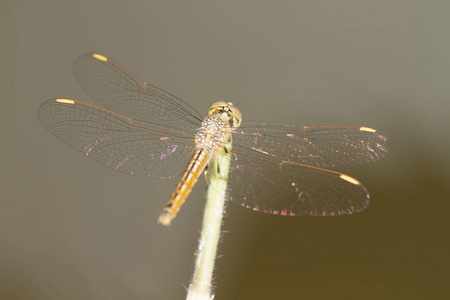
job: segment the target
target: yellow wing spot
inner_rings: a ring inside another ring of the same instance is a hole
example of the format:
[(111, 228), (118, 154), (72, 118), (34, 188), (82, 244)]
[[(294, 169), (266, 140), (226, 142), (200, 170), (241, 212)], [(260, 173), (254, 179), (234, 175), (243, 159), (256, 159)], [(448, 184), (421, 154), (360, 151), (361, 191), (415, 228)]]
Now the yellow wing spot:
[(93, 52), (93, 57), (99, 60), (106, 62), (108, 61), (108, 58), (100, 54), (94, 53)]
[(75, 101), (70, 99), (60, 98), (54, 100), (59, 103), (71, 104), (75, 104)]
[(342, 175), (341, 173), (340, 178), (355, 185), (359, 185), (360, 183), (360, 182), (353, 178), (347, 175), (343, 174)]
[(365, 127), (360, 127), (360, 131), (372, 132), (376, 132), (376, 130), (371, 128)]

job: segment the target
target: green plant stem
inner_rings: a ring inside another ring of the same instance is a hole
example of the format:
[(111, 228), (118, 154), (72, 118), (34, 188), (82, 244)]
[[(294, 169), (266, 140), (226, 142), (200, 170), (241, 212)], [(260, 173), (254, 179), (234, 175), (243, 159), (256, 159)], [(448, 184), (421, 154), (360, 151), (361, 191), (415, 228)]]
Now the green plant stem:
[[(223, 214), (230, 160), (230, 154), (221, 153), (218, 155), (214, 156), (209, 167), (210, 177), (209, 187), (207, 193), (207, 198), (203, 220), (202, 228), (199, 243), (193, 278), (188, 291), (187, 300), (209, 300), (214, 298), (211, 294), (212, 277), (220, 231)], [(218, 164), (220, 167), (220, 174), (218, 174), (217, 169)]]

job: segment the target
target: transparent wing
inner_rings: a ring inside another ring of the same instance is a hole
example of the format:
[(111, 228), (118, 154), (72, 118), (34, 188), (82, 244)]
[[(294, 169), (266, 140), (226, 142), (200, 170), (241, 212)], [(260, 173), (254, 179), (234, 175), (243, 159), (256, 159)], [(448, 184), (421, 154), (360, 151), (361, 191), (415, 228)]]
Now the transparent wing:
[(74, 64), (74, 73), (79, 83), (86, 92), (110, 110), (134, 119), (173, 128), (197, 129), (202, 119), (201, 115), (187, 103), (176, 97), (158, 88), (143, 81), (114, 61), (102, 55), (94, 53), (89, 53), (79, 57)]
[(230, 189), (228, 199), (237, 204), (261, 212), (279, 215), (291, 216), (300, 215), (323, 216), (335, 216), (355, 213), (363, 210), (368, 207), (370, 201), (368, 192), (362, 184), (355, 179), (343, 174), (315, 167), (289, 162), (284, 162), (274, 157), (258, 152), (241, 152), (237, 150), (232, 152), (231, 164), (232, 168), (228, 178)]
[(356, 126), (300, 126), (275, 123), (248, 122), (233, 131), (231, 172), (229, 176), (230, 192), (229, 197), (231, 201), (254, 210), (268, 213), (284, 215), (301, 215), (330, 216), (356, 213), (369, 207), (369, 194), (363, 185), (355, 179), (340, 173), (322, 169), (324, 167), (338, 167), (359, 165), (376, 161), (387, 155), (390, 150), (390, 144), (386, 136), (371, 128)]
[(52, 99), (43, 103), (38, 109), (38, 117), (42, 124), (52, 133), (60, 139), (103, 165), (121, 172), (134, 175), (164, 178), (170, 178), (181, 174), (186, 166), (193, 152), (195, 132), (187, 130), (169, 128), (135, 119), (78, 101), (69, 99)]
[(234, 131), (232, 139), (234, 150), (247, 153), (257, 152), (286, 161), (307, 165), (321, 167), (333, 167), (354, 166), (376, 161), (386, 156), (390, 150), (390, 144), (386, 136), (371, 128), (356, 126), (300, 126), (274, 123), (250, 122), (244, 123)]

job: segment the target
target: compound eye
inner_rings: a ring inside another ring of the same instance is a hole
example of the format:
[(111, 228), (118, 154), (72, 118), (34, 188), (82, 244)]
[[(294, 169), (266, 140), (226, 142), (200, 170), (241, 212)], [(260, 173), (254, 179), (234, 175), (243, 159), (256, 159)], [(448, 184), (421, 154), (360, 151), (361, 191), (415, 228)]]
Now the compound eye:
[(242, 115), (239, 109), (230, 102), (227, 105), (230, 110), (237, 120), (238, 124), (240, 124), (242, 119)]
[(239, 127), (240, 124), (241, 126), (242, 116), (241, 111), (237, 107), (232, 104), (234, 103), (228, 102), (227, 107), (228, 105), (228, 108), (231, 112), (233, 115), (235, 119), (236, 124), (233, 124), (237, 127)]
[(219, 110), (221, 108), (226, 107), (228, 106), (227, 102), (223, 101), (216, 101), (218, 102), (214, 102), (209, 108), (208, 111), (215, 110)]
[(230, 119), (230, 125), (231, 123), (233, 127), (239, 127), (242, 119), (242, 115), (239, 109), (230, 102), (220, 101), (218, 101), (213, 103), (210, 107), (208, 111), (208, 115), (211, 115), (218, 112), (222, 113), (226, 113)]

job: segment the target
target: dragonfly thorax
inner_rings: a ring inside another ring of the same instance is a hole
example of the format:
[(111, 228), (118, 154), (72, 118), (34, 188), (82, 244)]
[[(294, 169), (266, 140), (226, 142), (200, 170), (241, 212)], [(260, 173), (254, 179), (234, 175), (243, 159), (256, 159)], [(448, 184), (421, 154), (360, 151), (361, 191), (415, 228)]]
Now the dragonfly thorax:
[(229, 133), (226, 126), (224, 121), (219, 117), (207, 117), (202, 121), (202, 126), (197, 133), (195, 139), (197, 146), (204, 147), (212, 149), (218, 147), (227, 142)]

